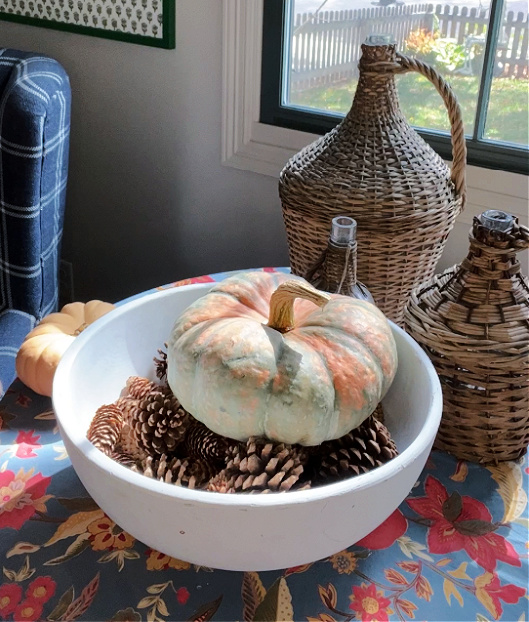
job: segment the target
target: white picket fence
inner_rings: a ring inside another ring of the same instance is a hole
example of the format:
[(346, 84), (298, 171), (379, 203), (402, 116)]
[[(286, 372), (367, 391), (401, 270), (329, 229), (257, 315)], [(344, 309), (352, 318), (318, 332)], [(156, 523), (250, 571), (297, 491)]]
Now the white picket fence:
[[(336, 11), (323, 11), (315, 15), (309, 13), (297, 14), (293, 22), (290, 85), (291, 90), (303, 90), (314, 86), (330, 84), (357, 76), (357, 64), (361, 54), (361, 45), (369, 34), (379, 34), (391, 32), (397, 44), (397, 49), (402, 50), (410, 32), (420, 29), (432, 30), (435, 26), (443, 37), (449, 37), (470, 47), (474, 43), (484, 42), (489, 17), (488, 10), (464, 7), (421, 3), (412, 5)], [(502, 77), (529, 78), (529, 59), (528, 55), (529, 27), (527, 14), (509, 12), (504, 15), (497, 52), (497, 60), (502, 66)]]

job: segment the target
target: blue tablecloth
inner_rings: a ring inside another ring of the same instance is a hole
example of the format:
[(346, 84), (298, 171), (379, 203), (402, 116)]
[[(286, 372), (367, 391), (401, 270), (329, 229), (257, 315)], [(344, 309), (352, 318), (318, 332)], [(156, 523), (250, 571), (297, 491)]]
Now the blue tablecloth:
[[(176, 621), (297, 620), (326, 622), (404, 620), (453, 621), (528, 620), (528, 519), (527, 498), (529, 465), (527, 458), (487, 468), (458, 460), (434, 450), (418, 482), (397, 511), (381, 526), (357, 544), (326, 559), (295, 568), (266, 572), (231, 572), (196, 566), (149, 549), (107, 518), (85, 491), (70, 463), (59, 434), (49, 398), (37, 395), (16, 380), (0, 403), (0, 554), (4, 571), (0, 588), (0, 620)], [(164, 286), (160, 289), (185, 283), (221, 280), (224, 273)]]

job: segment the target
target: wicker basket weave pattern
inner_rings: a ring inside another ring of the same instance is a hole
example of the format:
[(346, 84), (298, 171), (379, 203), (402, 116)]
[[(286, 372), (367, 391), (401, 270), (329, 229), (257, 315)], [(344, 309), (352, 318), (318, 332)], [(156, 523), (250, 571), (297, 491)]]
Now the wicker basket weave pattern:
[[(466, 147), (460, 109), (455, 96), (441, 76), (426, 64), (396, 53), (395, 45), (364, 45), (358, 85), (351, 110), (338, 126), (291, 158), (280, 174), (279, 186), (292, 270), (296, 274), (304, 276), (325, 249), (332, 218), (345, 214), (358, 222), (358, 279), (366, 284), (382, 311), (400, 324), (405, 303), (412, 289), (426, 278), (432, 276), (456, 217), (463, 207), (465, 196)], [(408, 124), (399, 107), (394, 74), (418, 71), (434, 84), (446, 104), (451, 123), (454, 160), (451, 173), (442, 160)]]
[(516, 225), (510, 233), (488, 232), (482, 227), (479, 219), (475, 219), (471, 233), (469, 254), (460, 265), (450, 268), (414, 290), (405, 310), (405, 328), (426, 350), (440, 376), (444, 397), (443, 417), (435, 446), (447, 451), (462, 459), (485, 463), (517, 459), (526, 452), (529, 441), (529, 286), (527, 277), (522, 276), (515, 253), (529, 246), (529, 229)]

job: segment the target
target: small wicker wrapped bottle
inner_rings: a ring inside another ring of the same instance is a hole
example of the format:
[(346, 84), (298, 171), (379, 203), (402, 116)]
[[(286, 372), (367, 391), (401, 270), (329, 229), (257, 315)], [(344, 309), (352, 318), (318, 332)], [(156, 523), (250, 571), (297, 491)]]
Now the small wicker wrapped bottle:
[[(466, 147), (460, 109), (453, 92), (440, 75), (426, 64), (398, 53), (388, 37), (371, 36), (362, 47), (362, 57), (359, 64), (360, 76), (351, 110), (337, 127), (305, 148), (289, 160), (280, 174), (279, 191), (289, 247), (290, 264), (293, 274), (304, 276), (326, 247), (331, 218), (342, 215), (354, 218), (358, 224), (358, 277), (368, 288), (380, 309), (392, 320), (400, 324), (405, 304), (413, 288), (432, 276), (455, 220), (464, 205), (465, 188)], [(430, 80), (439, 92), (447, 108), (452, 130), (453, 163), (451, 173), (444, 162), (410, 126), (400, 110), (394, 74), (417, 71)]]
[(444, 404), (442, 421), (435, 445), (462, 459), (483, 463), (495, 463), (519, 458), (526, 452), (529, 441), (529, 287), (527, 278), (522, 275), (516, 253), (529, 247), (529, 229), (519, 226), (514, 216), (491, 209), (475, 218), (470, 234), (470, 250), (462, 263), (443, 272), (414, 290), (405, 310), (405, 328), (425, 349), (435, 366), (442, 384)]
[(332, 219), (331, 232), (327, 246), (318, 261), (310, 268), (305, 277), (316, 288), (325, 292), (350, 296), (373, 303), (374, 299), (366, 287), (357, 280), (357, 245), (356, 236), (357, 224), (355, 220), (346, 216), (340, 216)]

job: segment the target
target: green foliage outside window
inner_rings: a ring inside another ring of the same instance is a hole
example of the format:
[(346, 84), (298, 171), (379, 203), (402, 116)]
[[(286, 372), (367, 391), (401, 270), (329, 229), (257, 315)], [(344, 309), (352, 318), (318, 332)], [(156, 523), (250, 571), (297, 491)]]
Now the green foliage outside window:
[(442, 72), (451, 72), (463, 67), (466, 57), (465, 45), (458, 44), (456, 40), (448, 38), (442, 38), (438, 30), (430, 31), (423, 29), (418, 29), (410, 33), (405, 43), (405, 52), (410, 55), (420, 58), (435, 68)]

